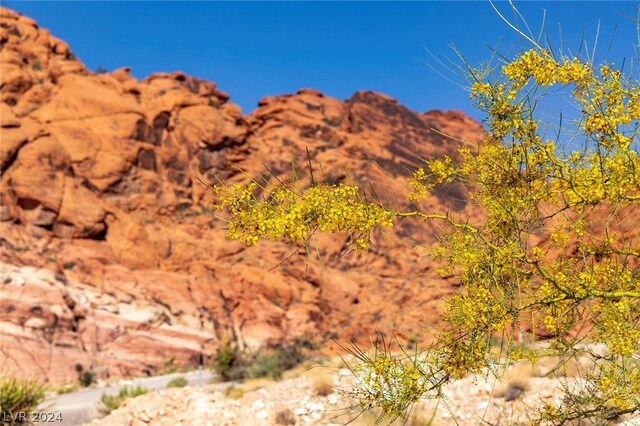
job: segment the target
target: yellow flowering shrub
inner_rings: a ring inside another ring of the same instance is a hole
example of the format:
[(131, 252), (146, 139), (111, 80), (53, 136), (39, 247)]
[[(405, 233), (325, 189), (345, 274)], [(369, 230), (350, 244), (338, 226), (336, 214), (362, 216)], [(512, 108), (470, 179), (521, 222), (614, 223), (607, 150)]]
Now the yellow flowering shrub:
[[(496, 364), (525, 357), (535, 361), (540, 351), (514, 343), (523, 333), (546, 332), (553, 340), (543, 355), (593, 357), (593, 371), (585, 377), (583, 390), (567, 388), (563, 402), (540, 407), (538, 423), (561, 424), (583, 418), (607, 421), (640, 408), (640, 223), (640, 167), (638, 135), (640, 116), (640, 83), (637, 76), (623, 74), (612, 65), (593, 66), (576, 58), (558, 58), (542, 48), (523, 52), (485, 80), (472, 73), (471, 97), (487, 115), (487, 135), (476, 150), (461, 148), (456, 159), (447, 157), (428, 161), (411, 175), (409, 200), (417, 201), (430, 195), (436, 185), (454, 181), (465, 184), (470, 197), (486, 215), (479, 224), (457, 220), (447, 212), (433, 213), (387, 206), (366, 199), (358, 186), (315, 184), (305, 189), (294, 184), (262, 189), (262, 200), (255, 196), (258, 184), (215, 186), (216, 207), (230, 212), (228, 236), (254, 245), (260, 239), (284, 239), (293, 243), (305, 242), (315, 231), (353, 233), (355, 248), (367, 248), (373, 228), (392, 226), (396, 220), (410, 218), (443, 222), (442, 233), (430, 253), (440, 264), (437, 271), (441, 276), (455, 275), (462, 288), (447, 301), (446, 328), (421, 357), (397, 359), (378, 347), (372, 355), (357, 351), (361, 364), (354, 369), (359, 385), (355, 394), (363, 408), (378, 407), (391, 418), (403, 415), (411, 404), (422, 397), (442, 398), (442, 385), (468, 374), (495, 369)], [(544, 122), (536, 118), (536, 98), (551, 93), (568, 93), (577, 110), (572, 141), (550, 136)], [(492, 339), (498, 334), (506, 340), (505, 351), (497, 361), (490, 351)], [(606, 355), (597, 355), (577, 343), (583, 340), (607, 347)]]
[(371, 230), (377, 226), (391, 226), (394, 213), (386, 209), (379, 203), (362, 201), (357, 185), (334, 185), (314, 184), (306, 191), (295, 183), (274, 188), (270, 195), (264, 200), (260, 200), (254, 195), (258, 187), (258, 182), (252, 182), (247, 185), (213, 185), (213, 191), (218, 201), (212, 207), (217, 210), (226, 209), (232, 214), (226, 237), (242, 241), (249, 245), (255, 245), (260, 238), (273, 239), (283, 238), (291, 243), (304, 242), (317, 230), (325, 232), (347, 231), (354, 235), (355, 249), (363, 249), (369, 247)]

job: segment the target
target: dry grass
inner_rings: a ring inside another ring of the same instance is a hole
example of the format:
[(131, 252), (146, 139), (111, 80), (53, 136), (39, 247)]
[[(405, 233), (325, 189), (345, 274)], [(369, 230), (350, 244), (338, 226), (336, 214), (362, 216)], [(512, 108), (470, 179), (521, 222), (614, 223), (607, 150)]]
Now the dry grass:
[(323, 358), (316, 360), (308, 360), (296, 367), (283, 373), (283, 379), (286, 380), (303, 376), (307, 377), (328, 376), (337, 373), (341, 368), (345, 368), (343, 363), (339, 357), (333, 357), (336, 359), (327, 359)]
[(509, 367), (505, 373), (501, 377), (502, 382), (497, 382), (492, 396), (499, 398), (503, 398), (507, 401), (512, 401), (519, 398), (526, 390), (529, 384), (531, 378), (537, 376), (537, 369), (528, 361), (522, 361)]
[(313, 391), (316, 395), (323, 396), (327, 396), (334, 393), (334, 382), (332, 376), (323, 375), (325, 376), (318, 376), (311, 379), (311, 386)]
[(240, 399), (244, 397), (245, 392), (242, 388), (234, 386), (231, 386), (226, 389), (225, 388), (224, 394), (227, 398), (234, 399)]
[(278, 425), (296, 425), (296, 419), (293, 412), (288, 408), (284, 408), (278, 410), (275, 415), (274, 422)]
[(279, 382), (271, 378), (265, 377), (261, 377), (263, 378), (250, 379), (243, 382), (239, 387), (246, 393), (258, 390), (272, 385)]
[(406, 426), (434, 426), (438, 424), (436, 421), (437, 419), (437, 411), (432, 408), (428, 408), (421, 405), (416, 405), (412, 411), (408, 419), (407, 418)]
[(450, 419), (439, 419), (437, 412), (434, 408), (423, 402), (418, 402), (412, 408), (407, 419), (399, 418), (390, 423), (380, 415), (380, 410), (372, 409), (366, 410), (362, 412), (346, 412), (333, 419), (335, 424), (349, 424), (349, 426), (371, 426), (376, 425), (401, 426), (442, 426), (451, 424)]
[(538, 376), (541, 377), (557, 378), (564, 377), (574, 378), (582, 376), (590, 363), (586, 357), (578, 358), (575, 357), (564, 360), (557, 356), (541, 357), (537, 364)]

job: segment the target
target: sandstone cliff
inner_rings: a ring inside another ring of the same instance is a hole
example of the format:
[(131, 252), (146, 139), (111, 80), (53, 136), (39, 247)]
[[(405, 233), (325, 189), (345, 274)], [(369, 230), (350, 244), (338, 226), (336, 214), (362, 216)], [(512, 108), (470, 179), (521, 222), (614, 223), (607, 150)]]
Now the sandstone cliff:
[[(475, 143), (482, 135), (481, 125), (457, 111), (414, 113), (387, 96), (368, 91), (358, 92), (344, 102), (305, 88), (295, 94), (263, 98), (254, 112), (246, 116), (211, 82), (199, 80), (179, 72), (154, 74), (139, 82), (125, 68), (101, 75), (88, 71), (64, 43), (26, 17), (4, 8), (0, 9), (1, 221), (0, 364), (56, 382), (76, 379), (75, 364), (114, 376), (156, 372), (168, 365), (195, 364), (202, 353), (208, 358), (223, 339), (234, 339), (246, 346), (272, 345), (298, 338), (329, 345), (332, 338), (365, 342), (376, 329), (390, 335), (394, 328), (406, 332), (403, 339), (423, 336), (423, 327), (437, 321), (439, 297), (450, 292), (451, 284), (438, 279), (425, 252), (411, 247), (415, 241), (427, 245), (434, 240), (434, 226), (407, 220), (386, 233), (375, 235), (376, 243), (366, 254), (344, 256), (347, 235), (316, 237), (320, 260), (279, 242), (261, 244), (248, 248), (224, 238), (224, 222), (214, 217), (208, 206), (213, 201), (204, 183), (239, 182), (271, 173), (290, 177), (293, 155), (303, 174), (307, 148), (319, 176), (319, 164), (329, 182), (353, 181), (373, 190), (387, 203), (405, 203), (406, 177), (419, 163), (419, 159), (454, 153), (460, 143)], [(463, 191), (454, 185), (439, 189), (424, 208), (449, 210), (462, 215), (473, 215)]]

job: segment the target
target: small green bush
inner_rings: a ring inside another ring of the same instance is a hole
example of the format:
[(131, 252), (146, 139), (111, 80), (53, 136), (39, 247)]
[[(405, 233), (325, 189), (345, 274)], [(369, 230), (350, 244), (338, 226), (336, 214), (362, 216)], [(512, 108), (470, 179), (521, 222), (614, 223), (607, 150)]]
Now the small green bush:
[(246, 363), (241, 353), (237, 347), (228, 342), (226, 342), (217, 349), (214, 364), (214, 370), (221, 378), (224, 381), (238, 380), (244, 378), (246, 371)]
[(4, 426), (24, 424), (25, 418), (23, 417), (27, 413), (33, 413), (45, 398), (46, 386), (37, 380), (24, 380), (18, 379), (12, 375), (0, 376), (0, 415)]
[(283, 372), (296, 366), (303, 362), (307, 357), (301, 348), (307, 344), (296, 341), (294, 343), (263, 352), (257, 352), (249, 355), (241, 353), (237, 348), (228, 343), (220, 346), (216, 353), (214, 369), (221, 377), (224, 381), (237, 380), (241, 380), (247, 378), (255, 378), (268, 377), (274, 379), (280, 379)]
[(283, 372), (295, 367), (307, 359), (307, 356), (302, 352), (300, 343), (296, 341), (292, 344), (279, 347), (264, 353), (256, 353), (253, 358), (251, 363), (248, 367), (248, 377), (253, 378), (268, 377), (276, 380), (281, 378)]
[(119, 390), (118, 394), (114, 395), (110, 395), (105, 393), (102, 394), (99, 409), (102, 414), (107, 415), (111, 413), (114, 410), (120, 407), (125, 400), (135, 398), (141, 395), (148, 393), (148, 389), (140, 386), (132, 387), (125, 386)]
[(75, 369), (78, 375), (78, 381), (82, 387), (88, 387), (95, 383), (96, 383), (96, 375), (95, 371), (91, 368), (88, 370), (84, 370), (84, 367), (78, 363), (75, 365)]
[(268, 377), (273, 379), (277, 379), (281, 378), (283, 370), (279, 352), (273, 351), (274, 352), (260, 353), (256, 354), (252, 362), (247, 369), (247, 374), (249, 378), (255, 378)]
[(300, 349), (307, 343), (295, 341), (293, 344), (280, 347), (276, 349), (280, 359), (281, 366), (283, 370), (288, 370), (297, 366), (303, 362), (308, 358), (306, 354)]
[(188, 381), (185, 377), (179, 376), (181, 377), (172, 378), (174, 379), (170, 380), (166, 386), (167, 388), (176, 387), (184, 387), (188, 385)]

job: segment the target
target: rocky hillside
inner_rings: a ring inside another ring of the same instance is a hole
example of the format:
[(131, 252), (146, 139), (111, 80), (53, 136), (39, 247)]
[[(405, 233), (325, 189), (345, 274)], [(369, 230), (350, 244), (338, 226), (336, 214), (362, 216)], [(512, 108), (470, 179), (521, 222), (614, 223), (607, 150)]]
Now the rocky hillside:
[[(367, 342), (375, 329), (390, 334), (393, 328), (406, 332), (402, 339), (420, 338), (424, 326), (438, 321), (438, 298), (450, 291), (450, 284), (437, 278), (429, 259), (412, 244), (434, 242), (434, 227), (409, 220), (376, 237), (376, 245), (365, 254), (343, 256), (349, 236), (317, 236), (319, 259), (282, 243), (262, 243), (250, 248), (224, 238), (224, 222), (214, 217), (208, 206), (213, 201), (204, 183), (244, 181), (273, 173), (287, 180), (292, 174), (292, 155), (304, 176), (308, 148), (318, 177), (321, 169), (329, 182), (356, 182), (375, 191), (384, 202), (404, 204), (408, 188), (405, 179), (420, 159), (453, 153), (461, 143), (475, 143), (482, 135), (481, 125), (457, 111), (414, 113), (387, 96), (368, 91), (358, 92), (344, 102), (304, 88), (295, 94), (263, 98), (251, 115), (244, 115), (214, 83), (193, 78), (179, 72), (154, 74), (139, 82), (124, 68), (100, 75), (87, 70), (67, 45), (30, 19), (3, 7), (0, 11), (1, 218), (0, 364), (56, 382), (76, 379), (76, 363), (105, 377), (151, 373), (170, 365), (185, 366), (212, 355), (220, 342), (231, 338), (250, 348), (304, 338), (324, 346), (334, 338)], [(463, 191), (455, 185), (439, 189), (424, 208), (447, 209), (462, 215), (474, 214)]]

